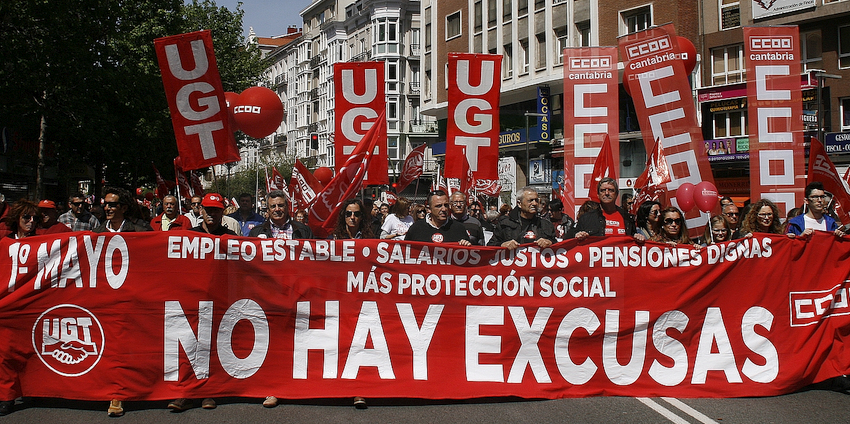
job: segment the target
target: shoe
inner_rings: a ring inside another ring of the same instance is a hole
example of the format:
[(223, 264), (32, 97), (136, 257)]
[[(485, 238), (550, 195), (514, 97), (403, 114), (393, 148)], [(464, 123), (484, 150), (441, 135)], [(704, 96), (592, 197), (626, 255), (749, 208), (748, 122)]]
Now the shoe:
[(263, 402), (262, 403), (263, 406), (268, 408), (272, 408), (278, 405), (278, 399), (274, 396), (267, 396)]
[(175, 412), (182, 412), (189, 409), (193, 406), (191, 400), (187, 398), (178, 398), (168, 404), (168, 408)]
[(215, 409), (216, 407), (216, 402), (211, 398), (207, 398), (203, 400), (201, 405), (203, 409)]
[(124, 415), (123, 401), (118, 400), (114, 399), (110, 401), (108, 409), (108, 417), (120, 417)]
[(13, 412), (14, 410), (14, 401), (4, 401), (0, 402), (0, 416), (4, 416), (9, 414)]
[(354, 398), (354, 405), (356, 409), (367, 409), (367, 405), (365, 399), (359, 396)]

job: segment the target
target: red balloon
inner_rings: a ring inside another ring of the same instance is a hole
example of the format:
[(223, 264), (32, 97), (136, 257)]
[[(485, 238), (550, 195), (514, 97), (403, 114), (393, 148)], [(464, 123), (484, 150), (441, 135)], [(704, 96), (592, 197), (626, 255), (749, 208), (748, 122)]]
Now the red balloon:
[(236, 103), (239, 94), (232, 92), (225, 92), (225, 99), (228, 117), (231, 128), (234, 132), (239, 129), (234, 117), (233, 109)]
[(698, 209), (704, 212), (709, 212), (714, 208), (718, 201), (718, 192), (715, 185), (707, 181), (703, 181), (695, 186), (695, 191), (693, 197)]
[(684, 183), (680, 185), (676, 192), (676, 197), (678, 206), (683, 212), (687, 212), (691, 210), (695, 205), (695, 201), (694, 196), (696, 188), (693, 184), (689, 183)]
[(141, 187), (140, 187), (136, 189), (136, 195), (138, 196), (142, 196), (144, 193), (145, 189)]
[(253, 138), (263, 138), (273, 133), (280, 125), (283, 118), (283, 106), (279, 97), (274, 91), (264, 87), (251, 87), (242, 92), (236, 99), (234, 107), (234, 118), (239, 129)]
[(148, 191), (144, 194), (145, 198), (149, 201), (152, 201), (154, 197), (154, 195), (153, 191)]
[(327, 167), (318, 167), (313, 173), (316, 178), (323, 186), (327, 186), (328, 183), (332, 180), (334, 175), (333, 170)]
[(686, 38), (681, 36), (677, 36), (677, 40), (680, 52), (682, 56), (682, 60), (686, 68), (687, 74), (691, 74), (695, 68), (696, 64), (696, 59), (697, 55), (695, 46), (690, 40)]

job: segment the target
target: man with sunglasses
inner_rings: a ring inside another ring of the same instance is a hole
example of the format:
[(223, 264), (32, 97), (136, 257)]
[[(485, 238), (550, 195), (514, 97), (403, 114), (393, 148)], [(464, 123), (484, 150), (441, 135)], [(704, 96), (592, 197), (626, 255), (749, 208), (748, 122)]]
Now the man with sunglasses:
[(135, 201), (127, 191), (121, 188), (107, 187), (104, 191), (104, 201), (103, 205), (105, 216), (105, 220), (96, 228), (92, 230), (97, 233), (112, 232), (132, 232), (151, 231), (153, 230), (149, 224), (140, 217), (141, 214), (138, 205), (134, 203)]
[(72, 231), (90, 231), (98, 227), (100, 223), (88, 210), (88, 205), (85, 201), (85, 196), (81, 193), (74, 193), (69, 198), (68, 203), (69, 211), (59, 216), (58, 221), (68, 227)]
[(451, 212), (450, 213), (451, 205), (448, 194), (442, 190), (436, 190), (429, 193), (427, 200), (428, 212), (426, 218), (414, 222), (408, 230), (405, 236), (405, 240), (435, 243), (457, 243), (462, 246), (471, 246), (472, 244), (469, 239), (465, 226), (461, 223), (450, 218)]
[(733, 203), (728, 203), (722, 206), (722, 215), (728, 224), (731, 231), (730, 240), (741, 238), (739, 230), (740, 224), (740, 219), (741, 215), (738, 207)]
[(249, 234), (250, 237), (287, 239), (313, 239), (314, 237), (310, 228), (302, 223), (290, 218), (289, 211), (289, 203), (283, 191), (279, 190), (273, 190), (267, 194), (267, 198), (268, 218), (261, 224), (252, 228)]
[(839, 226), (835, 220), (827, 214), (827, 207), (829, 200), (829, 196), (826, 192), (822, 182), (814, 181), (806, 186), (804, 193), (805, 193), (807, 210), (806, 213), (792, 218), (788, 221), (787, 232), (789, 236), (792, 234), (796, 236), (807, 236), (812, 234), (816, 230), (833, 232), (836, 236), (840, 237), (846, 234), (843, 229), (843, 226)]
[(526, 244), (533, 244), (540, 248), (548, 248), (556, 241), (554, 227), (549, 218), (543, 218), (539, 215), (540, 207), (540, 201), (538, 191), (532, 187), (524, 187), (518, 192), (516, 200), (517, 206), (511, 210), (503, 218), (499, 220), (493, 236), (488, 243), (489, 246), (501, 246), (512, 250)]
[(188, 213), (182, 214), (191, 222), (191, 227), (195, 227), (201, 224), (203, 219), (201, 211), (202, 197), (200, 196), (192, 196), (190, 203), (190, 209)]
[(619, 192), (616, 180), (609, 177), (604, 177), (597, 183), (597, 193), (600, 200), (600, 208), (586, 213), (579, 218), (575, 228), (575, 238), (582, 241), (589, 236), (601, 236), (622, 235), (633, 236), (636, 241), (641, 242), (645, 241), (645, 237), (641, 234), (636, 234), (635, 223), (629, 218), (629, 214), (615, 203)]

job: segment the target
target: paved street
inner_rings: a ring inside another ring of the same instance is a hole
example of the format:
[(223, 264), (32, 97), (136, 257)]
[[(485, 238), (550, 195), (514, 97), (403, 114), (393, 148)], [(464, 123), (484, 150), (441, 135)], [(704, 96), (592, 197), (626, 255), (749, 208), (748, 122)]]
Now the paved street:
[(665, 423), (834, 423), (850, 421), (850, 394), (814, 388), (789, 395), (766, 398), (712, 399), (632, 398), (608, 397), (535, 401), (512, 399), (481, 399), (472, 401), (440, 402), (409, 400), (370, 400), (368, 410), (357, 410), (346, 400), (317, 400), (283, 404), (273, 409), (263, 408), (258, 400), (241, 399), (223, 399), (216, 410), (194, 409), (178, 414), (165, 410), (166, 402), (128, 402), (126, 415), (121, 418), (108, 418), (105, 412), (107, 402), (76, 402), (41, 399), (0, 420), (7, 423), (91, 423), (106, 422), (127, 424), (156, 422), (169, 423), (213, 422), (217, 423), (270, 422), (352, 422), (356, 423), (407, 422), (441, 423), (454, 422), (518, 422)]

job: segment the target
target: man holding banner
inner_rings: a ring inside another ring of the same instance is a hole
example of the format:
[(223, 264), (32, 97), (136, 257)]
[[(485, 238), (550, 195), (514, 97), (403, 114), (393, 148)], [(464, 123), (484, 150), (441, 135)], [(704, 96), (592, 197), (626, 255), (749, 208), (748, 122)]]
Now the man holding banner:
[(524, 244), (531, 243), (542, 249), (548, 248), (555, 242), (555, 230), (550, 220), (542, 218), (538, 215), (540, 200), (537, 191), (531, 187), (523, 187), (517, 195), (517, 206), (507, 214), (505, 218), (500, 220), (495, 232), (488, 245), (504, 247), (513, 250)]
[(634, 236), (635, 240), (641, 242), (646, 240), (642, 234), (635, 234), (635, 224), (628, 218), (628, 214), (621, 208), (616, 205), (615, 201), (619, 192), (617, 182), (611, 178), (605, 177), (598, 182), (597, 191), (600, 201), (600, 208), (582, 215), (577, 222), (575, 229), (575, 238), (582, 241), (589, 236), (627, 235)]
[(844, 235), (843, 227), (839, 227), (834, 219), (827, 214), (825, 214), (826, 204), (828, 198), (822, 182), (815, 181), (806, 185), (805, 192), (805, 196), (807, 209), (806, 213), (790, 219), (788, 223), (787, 231), (789, 235), (793, 234), (797, 236), (809, 236), (816, 230), (833, 232), (836, 236), (840, 237)]

